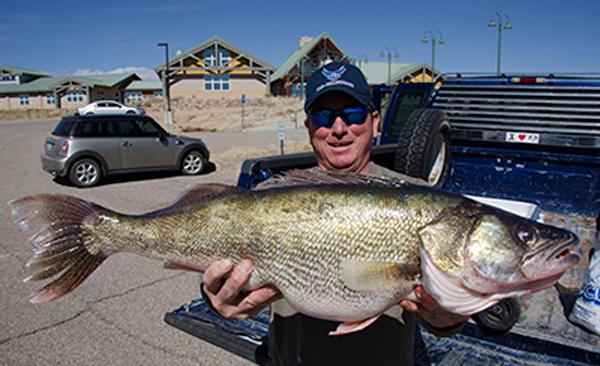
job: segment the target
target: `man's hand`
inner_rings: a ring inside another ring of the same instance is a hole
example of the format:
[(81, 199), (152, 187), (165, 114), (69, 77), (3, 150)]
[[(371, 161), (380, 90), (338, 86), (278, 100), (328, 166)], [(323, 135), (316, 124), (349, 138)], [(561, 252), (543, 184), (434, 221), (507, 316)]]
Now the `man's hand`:
[(253, 264), (251, 260), (243, 259), (235, 268), (230, 260), (226, 259), (214, 263), (209, 266), (204, 273), (203, 278), (203, 291), (214, 308), (224, 317), (230, 319), (246, 319), (257, 314), (269, 303), (281, 297), (281, 293), (272, 286), (266, 286), (250, 291), (243, 290), (251, 275)]
[(399, 304), (408, 311), (418, 313), (422, 318), (426, 322), (432, 326), (440, 329), (447, 328), (469, 320), (468, 316), (461, 315), (452, 313), (442, 308), (433, 297), (426, 292), (422, 286), (416, 286), (414, 290), (419, 303), (408, 300), (402, 300)]

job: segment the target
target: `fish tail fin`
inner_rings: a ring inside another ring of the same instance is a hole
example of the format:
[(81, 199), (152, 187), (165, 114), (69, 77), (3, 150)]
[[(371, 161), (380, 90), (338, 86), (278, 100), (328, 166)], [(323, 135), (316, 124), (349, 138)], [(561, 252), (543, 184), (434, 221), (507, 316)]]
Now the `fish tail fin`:
[(46, 280), (51, 279), (49, 283), (37, 291), (30, 301), (32, 303), (44, 303), (58, 298), (72, 291), (84, 281), (106, 258), (110, 253), (101, 249), (102, 240), (90, 230), (90, 226), (99, 219), (101, 215), (114, 215), (114, 212), (92, 203), (78, 198), (61, 195), (34, 195), (15, 200), (8, 203), (16, 224), (21, 230), (35, 233), (28, 238), (34, 247), (34, 253), (25, 266), (34, 273), (25, 279), (24, 282)]

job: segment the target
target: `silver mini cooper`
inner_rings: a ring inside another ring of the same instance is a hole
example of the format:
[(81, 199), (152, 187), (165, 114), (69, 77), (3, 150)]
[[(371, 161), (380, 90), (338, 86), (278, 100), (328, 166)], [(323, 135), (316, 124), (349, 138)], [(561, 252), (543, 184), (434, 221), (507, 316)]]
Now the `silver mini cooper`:
[(80, 187), (88, 187), (96, 185), (102, 177), (110, 174), (160, 170), (178, 170), (187, 175), (194, 175), (205, 171), (209, 162), (209, 152), (205, 144), (201, 139), (170, 134), (149, 116), (127, 115), (106, 115), (102, 116), (69, 116), (63, 117), (45, 141), (41, 159), (43, 169), (55, 176), (67, 176), (71, 183)]

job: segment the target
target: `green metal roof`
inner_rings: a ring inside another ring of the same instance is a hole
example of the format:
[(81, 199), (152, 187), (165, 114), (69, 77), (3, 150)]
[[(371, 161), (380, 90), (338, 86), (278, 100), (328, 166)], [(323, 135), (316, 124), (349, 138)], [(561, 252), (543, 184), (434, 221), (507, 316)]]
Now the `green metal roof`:
[(298, 63), (302, 58), (306, 55), (322, 40), (326, 38), (330, 40), (338, 50), (344, 54), (346, 54), (333, 40), (326, 31), (321, 33), (321, 34), (307, 42), (302, 46), (297, 49), (277, 70), (271, 77), (271, 82), (282, 78), (290, 72)]
[(138, 90), (142, 91), (151, 90), (161, 90), (162, 88), (162, 82), (160, 81), (134, 81), (126, 87), (125, 90)]
[[(360, 68), (366, 78), (369, 85), (386, 84), (388, 81), (388, 61), (364, 61), (360, 64)], [(430, 71), (431, 69), (429, 65), (422, 63), (418, 64), (406, 63), (397, 63), (391, 62), (391, 79), (393, 83), (397, 82), (407, 76), (424, 68)], [(359, 65), (356, 64), (357, 68)]]
[(91, 87), (113, 87), (120, 83), (129, 80), (127, 79), (137, 80), (141, 79), (134, 73), (125, 73), (121, 74), (99, 74), (93, 75), (71, 76), (42, 77), (27, 83), (16, 85), (6, 84), (8, 85), (0, 85), (0, 93), (20, 93), (53, 91), (55, 87), (67, 82), (73, 82)]
[[(241, 54), (252, 60), (254, 62), (268, 69), (275, 70), (275, 67), (271, 65), (265, 61), (253, 55), (246, 51), (241, 49), (226, 41), (217, 36), (214, 36), (208, 40), (201, 43), (195, 46), (189, 50), (169, 59), (169, 65), (173, 65), (174, 63), (207, 48), (215, 43), (222, 45), (225, 48), (233, 51), (238, 54)], [(154, 68), (158, 75), (164, 67), (166, 63), (162, 63)]]
[(37, 70), (26, 68), (14, 67), (2, 65), (0, 65), (0, 71), (8, 71), (9, 73), (18, 74), (26, 74), (30, 75), (46, 77), (47, 76), (51, 76), (51, 75), (45, 72)]

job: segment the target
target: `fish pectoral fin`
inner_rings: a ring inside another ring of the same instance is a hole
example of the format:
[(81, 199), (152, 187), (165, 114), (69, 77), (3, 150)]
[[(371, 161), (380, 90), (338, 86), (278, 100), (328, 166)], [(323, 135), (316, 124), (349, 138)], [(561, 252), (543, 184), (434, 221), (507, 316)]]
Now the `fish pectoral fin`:
[(184, 270), (198, 272), (204, 272), (205, 268), (203, 268), (196, 266), (188, 264), (176, 262), (164, 262), (163, 267), (163, 268), (171, 270)]
[(340, 263), (341, 274), (341, 278), (345, 285), (349, 288), (356, 291), (370, 292), (393, 291), (400, 289), (416, 279), (419, 273), (419, 266), (415, 264), (404, 264), (396, 262), (376, 261), (366, 261), (346, 259)]
[(363, 330), (374, 322), (378, 319), (380, 315), (375, 316), (364, 320), (353, 322), (346, 322), (339, 324), (335, 331), (328, 332), (330, 336), (336, 336), (343, 335)]

